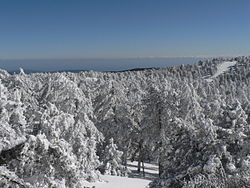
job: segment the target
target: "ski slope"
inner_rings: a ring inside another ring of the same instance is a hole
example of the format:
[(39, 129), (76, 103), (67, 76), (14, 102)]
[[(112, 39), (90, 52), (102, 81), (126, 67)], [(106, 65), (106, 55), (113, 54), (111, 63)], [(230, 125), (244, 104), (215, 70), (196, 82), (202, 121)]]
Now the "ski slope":
[(158, 175), (158, 167), (155, 165), (147, 163), (145, 163), (145, 177), (142, 176), (142, 174), (138, 174), (137, 171), (137, 162), (128, 162), (128, 167), (132, 174), (128, 177), (124, 177), (107, 175), (102, 175), (101, 177), (103, 181), (104, 182), (97, 182), (91, 183), (87, 182), (83, 185), (87, 188), (135, 188), (147, 188), (149, 183)]
[(205, 79), (207, 82), (212, 82), (214, 78), (218, 77), (220, 75), (229, 70), (230, 67), (235, 65), (237, 62), (238, 61), (233, 61), (229, 62), (231, 61), (228, 61), (224, 62), (218, 65), (217, 68), (217, 72), (209, 78)]

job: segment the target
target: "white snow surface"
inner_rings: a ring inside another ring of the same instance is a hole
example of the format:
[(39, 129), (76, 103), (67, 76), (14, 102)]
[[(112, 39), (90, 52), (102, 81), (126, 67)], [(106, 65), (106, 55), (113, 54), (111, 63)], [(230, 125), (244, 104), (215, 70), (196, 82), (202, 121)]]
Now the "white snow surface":
[(217, 66), (217, 72), (209, 78), (206, 79), (207, 82), (212, 82), (213, 80), (213, 78), (215, 78), (227, 71), (228, 71), (230, 67), (235, 65), (237, 62), (238, 61), (226, 61), (222, 63)]
[(128, 162), (128, 168), (131, 170), (132, 174), (133, 177), (123, 177), (119, 176), (103, 175), (101, 177), (103, 181), (104, 182), (96, 182), (92, 183), (86, 182), (84, 184), (85, 187), (93, 188), (91, 187), (100, 188), (147, 188), (149, 183), (152, 181), (153, 177), (157, 177), (158, 172), (158, 168), (157, 165), (146, 163), (145, 164), (145, 174), (146, 172), (145, 178), (141, 177), (143, 176), (136, 173), (137, 167), (136, 169), (137, 163), (136, 161), (133, 162)]
[(132, 178), (116, 176), (107, 175), (103, 175), (102, 177), (105, 182), (98, 182), (92, 183), (86, 182), (84, 186), (92, 188), (94, 185), (95, 187), (96, 188), (146, 188), (151, 181), (149, 180), (136, 178)]

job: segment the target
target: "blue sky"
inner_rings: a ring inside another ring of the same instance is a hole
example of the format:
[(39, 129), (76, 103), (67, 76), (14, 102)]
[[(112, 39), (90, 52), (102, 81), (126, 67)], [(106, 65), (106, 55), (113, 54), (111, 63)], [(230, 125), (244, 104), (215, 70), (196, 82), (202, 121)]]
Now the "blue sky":
[(0, 59), (51, 59), (112, 58), (159, 57), (208, 56), (239, 55), (248, 55), (250, 50), (250, 24), (249, 20), (250, 16), (250, 1), (246, 0), (39, 0), (0, 0)]

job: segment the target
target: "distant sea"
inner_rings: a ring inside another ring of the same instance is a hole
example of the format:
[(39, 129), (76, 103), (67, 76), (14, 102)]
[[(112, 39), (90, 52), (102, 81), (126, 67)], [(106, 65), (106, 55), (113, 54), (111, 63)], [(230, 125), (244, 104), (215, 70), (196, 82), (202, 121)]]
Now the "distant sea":
[(184, 64), (192, 64), (196, 63), (200, 60), (209, 59), (207, 58), (185, 57), (180, 57), (178, 58), (124, 58), (118, 59), (120, 58), (106, 59), (71, 59), (25, 59), (17, 60), (19, 59), (12, 60), (8, 60), (0, 59), (0, 69), (4, 69), (10, 72), (19, 72), (19, 67), (23, 68), (25, 72), (29, 73), (34, 72), (53, 72), (70, 71), (72, 72), (87, 71), (91, 70), (96, 71), (120, 71), (141, 68), (159, 68), (172, 66), (176, 66)]

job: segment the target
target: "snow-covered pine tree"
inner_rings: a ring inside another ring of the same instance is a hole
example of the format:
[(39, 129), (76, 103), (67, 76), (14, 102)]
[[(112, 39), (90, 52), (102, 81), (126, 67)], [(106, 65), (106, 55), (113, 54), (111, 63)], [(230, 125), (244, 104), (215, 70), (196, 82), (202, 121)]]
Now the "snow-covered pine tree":
[(99, 168), (100, 172), (104, 174), (114, 175), (123, 176), (127, 175), (128, 171), (126, 167), (122, 165), (122, 156), (123, 152), (118, 150), (118, 148), (114, 142), (113, 138), (112, 138), (105, 142), (103, 148), (104, 148), (102, 153), (101, 156), (102, 165)]

